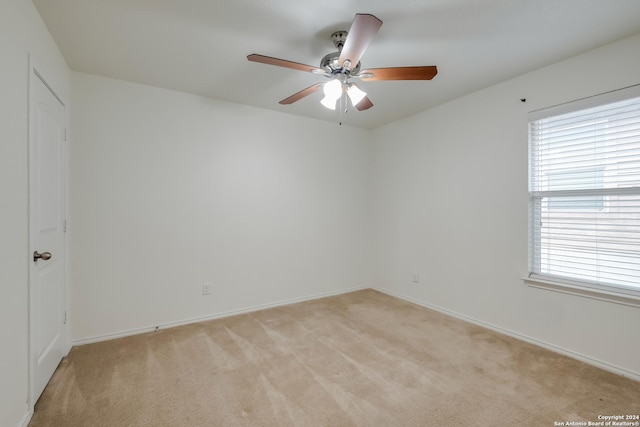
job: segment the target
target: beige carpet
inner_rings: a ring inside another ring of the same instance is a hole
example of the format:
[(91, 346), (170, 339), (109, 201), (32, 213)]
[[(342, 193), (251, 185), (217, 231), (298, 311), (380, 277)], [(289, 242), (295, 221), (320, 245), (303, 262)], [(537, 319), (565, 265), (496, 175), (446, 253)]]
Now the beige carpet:
[(640, 384), (577, 361), (371, 290), (348, 294), (74, 348), (55, 373), (37, 405), (30, 426), (442, 426), (554, 426), (554, 422), (598, 421), (598, 415), (640, 414)]

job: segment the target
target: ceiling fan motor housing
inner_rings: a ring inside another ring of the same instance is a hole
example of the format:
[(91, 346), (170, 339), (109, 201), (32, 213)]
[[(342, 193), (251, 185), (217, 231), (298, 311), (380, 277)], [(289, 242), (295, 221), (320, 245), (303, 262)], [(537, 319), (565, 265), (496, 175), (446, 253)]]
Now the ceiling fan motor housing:
[[(322, 59), (319, 67), (325, 69), (328, 73), (335, 74), (344, 72), (343, 68), (338, 65), (338, 60), (348, 34), (347, 31), (342, 30), (334, 32), (331, 36), (331, 39), (338, 51), (327, 54)], [(360, 61), (356, 66), (351, 68), (348, 72), (349, 75), (357, 75), (360, 70)]]

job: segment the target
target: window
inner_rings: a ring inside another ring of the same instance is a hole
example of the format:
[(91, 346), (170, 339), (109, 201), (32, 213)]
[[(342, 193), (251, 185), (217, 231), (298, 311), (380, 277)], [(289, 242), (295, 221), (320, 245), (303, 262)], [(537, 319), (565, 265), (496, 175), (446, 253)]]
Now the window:
[[(604, 168), (592, 169), (576, 169), (565, 171), (548, 173), (548, 190), (567, 190), (584, 186), (589, 186), (593, 188), (603, 188), (603, 184)], [(599, 196), (577, 196), (569, 199), (556, 198), (550, 197), (548, 203), (548, 208), (558, 210), (562, 209), (567, 210), (603, 210), (605, 197), (601, 195)]]
[(575, 290), (585, 289), (588, 295), (611, 295), (640, 300), (640, 85), (618, 91), (531, 113), (529, 120), (529, 192), (530, 222), (529, 239), (530, 273), (528, 282), (537, 280), (546, 281)]

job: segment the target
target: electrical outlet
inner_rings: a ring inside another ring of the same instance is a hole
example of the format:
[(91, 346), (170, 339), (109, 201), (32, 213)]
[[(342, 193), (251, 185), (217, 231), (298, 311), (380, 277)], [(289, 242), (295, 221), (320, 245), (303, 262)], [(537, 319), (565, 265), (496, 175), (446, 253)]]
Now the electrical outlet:
[(419, 283), (419, 273), (415, 272), (412, 275), (412, 281), (415, 283)]
[(206, 282), (208, 283), (202, 283), (202, 295), (210, 295), (211, 293), (211, 283)]

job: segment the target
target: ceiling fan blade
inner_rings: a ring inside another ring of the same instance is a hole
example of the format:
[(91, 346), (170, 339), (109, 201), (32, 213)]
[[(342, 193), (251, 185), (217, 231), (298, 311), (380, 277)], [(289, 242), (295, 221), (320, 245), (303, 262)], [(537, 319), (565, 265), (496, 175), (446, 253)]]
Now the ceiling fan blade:
[(437, 66), (416, 66), (414, 67), (400, 67), (378, 68), (363, 70), (360, 73), (361, 75), (366, 74), (372, 74), (372, 77), (361, 77), (362, 81), (398, 80), (431, 80), (437, 73)]
[(362, 111), (366, 110), (374, 106), (370, 99), (366, 96), (355, 106), (357, 110)]
[(261, 63), (283, 67), (311, 73), (326, 75), (326, 71), (320, 68), (304, 64), (286, 60), (271, 57), (258, 54), (251, 54), (246, 57), (249, 61)]
[(293, 103), (313, 93), (319, 89), (322, 85), (322, 83), (317, 83), (302, 90), (280, 101), (279, 103), (284, 105)]
[(360, 59), (381, 26), (383, 22), (371, 14), (356, 14), (339, 57), (338, 64), (341, 68), (346, 60), (350, 61), (349, 69), (356, 67)]

